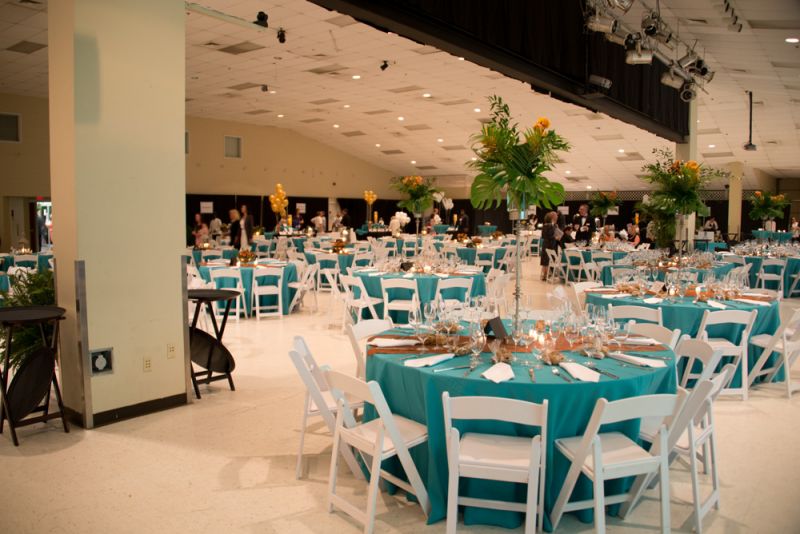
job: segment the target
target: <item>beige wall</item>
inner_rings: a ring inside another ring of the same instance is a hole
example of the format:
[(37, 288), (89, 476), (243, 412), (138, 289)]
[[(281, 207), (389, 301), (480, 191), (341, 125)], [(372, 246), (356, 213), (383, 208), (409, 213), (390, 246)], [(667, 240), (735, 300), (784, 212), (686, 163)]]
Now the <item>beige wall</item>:
[(0, 113), (12, 113), (20, 115), (20, 142), (0, 142), (0, 196), (9, 196), (28, 197), (40, 195), (48, 195), (50, 188), (48, 113), (47, 99), (29, 97), (0, 93)]
[[(276, 183), (282, 183), (289, 196), (295, 195), (327, 197), (361, 197), (365, 189), (373, 189), (380, 197), (395, 196), (389, 188), (390, 172), (325, 144), (310, 139), (287, 129), (187, 116), (187, 129), (189, 133), (189, 153), (186, 159), (187, 193), (201, 193), (267, 195), (273, 192)], [(223, 141), (225, 135), (242, 137), (242, 159), (224, 158)]]

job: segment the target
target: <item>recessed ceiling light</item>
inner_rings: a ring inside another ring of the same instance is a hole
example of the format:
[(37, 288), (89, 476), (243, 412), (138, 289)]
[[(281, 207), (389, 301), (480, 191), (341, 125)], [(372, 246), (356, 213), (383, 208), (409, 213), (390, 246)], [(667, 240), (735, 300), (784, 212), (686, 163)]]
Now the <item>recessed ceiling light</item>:
[(278, 118), (282, 118), (285, 116), (282, 114), (278, 114), (277, 116)]
[(709, 143), (708, 148), (714, 148), (717, 146), (714, 144), (710, 144)]
[(625, 151), (625, 149), (621, 148), (622, 149), (618, 149), (619, 154), (620, 153), (624, 153)]
[(402, 116), (400, 116), (396, 119), (399, 121), (404, 121), (404, 117)]
[(415, 164), (417, 163), (416, 160), (411, 160), (411, 164)]
[(276, 90), (271, 90), (270, 89), (269, 94), (276, 94)]
[(333, 124), (333, 128), (338, 128), (341, 126), (338, 124)]
[(587, 185), (586, 188), (587, 189), (592, 189), (592, 186), (591, 185)]
[(353, 75), (352, 78), (353, 80), (357, 80), (361, 79), (361, 76), (359, 75)]
[(466, 59), (463, 57), (458, 57), (458, 60), (463, 61)]
[(479, 113), (481, 110), (481, 109), (476, 107), (475, 109), (474, 107), (474, 112), (475, 112)]
[(351, 107), (349, 104), (345, 104), (343, 107), (343, 108), (348, 109)]
[(700, 119), (697, 119), (696, 122), (699, 123), (701, 122)]
[(381, 146), (381, 144), (380, 143), (377, 143), (376, 142), (375, 147), (380, 148)]
[(800, 43), (800, 38), (792, 37), (785, 39), (785, 42), (791, 44), (795, 44)]
[(566, 174), (571, 174), (572, 171), (570, 170), (565, 171)]
[(437, 141), (439, 143), (443, 143), (444, 139), (443, 141), (443, 138), (438, 138)]
[(430, 98), (432, 96), (431, 93), (423, 93), (422, 96), (424, 98)]

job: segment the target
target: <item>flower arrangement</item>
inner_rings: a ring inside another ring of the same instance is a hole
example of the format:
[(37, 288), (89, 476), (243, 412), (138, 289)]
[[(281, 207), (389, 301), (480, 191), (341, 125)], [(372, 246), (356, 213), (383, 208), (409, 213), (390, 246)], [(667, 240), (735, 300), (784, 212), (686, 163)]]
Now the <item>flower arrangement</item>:
[(419, 214), (432, 207), (434, 199), (434, 194), (438, 192), (434, 185), (435, 183), (435, 178), (418, 176), (405, 176), (403, 177), (396, 177), (391, 180), (392, 187), (399, 192), (408, 196), (408, 198), (402, 200), (397, 203), (398, 207), (405, 209), (415, 214)]
[(332, 245), (331, 252), (337, 254), (341, 254), (346, 252), (346, 243), (341, 239), (337, 239)]
[(494, 240), (499, 240), (503, 238), (504, 237), (504, 233), (502, 231), (498, 230), (497, 230), (492, 233), (491, 238)]
[(784, 215), (785, 207), (790, 203), (783, 194), (778, 194), (774, 195), (768, 192), (756, 191), (750, 201), (751, 207), (749, 214), (750, 218), (754, 220), (764, 220), (778, 218), (782, 218)]
[(467, 164), (478, 172), (473, 182), (470, 197), (473, 206), (479, 209), (487, 209), (493, 204), (498, 207), (504, 196), (510, 209), (524, 210), (532, 205), (548, 208), (561, 204), (564, 199), (564, 186), (549, 180), (542, 175), (551, 169), (557, 158), (557, 152), (569, 150), (569, 144), (550, 127), (550, 120), (541, 116), (533, 126), (522, 131), (511, 120), (509, 107), (496, 95), (489, 98), (492, 111), (491, 120), (482, 127), (481, 131), (473, 136), (473, 151), (476, 157)]
[(401, 228), (405, 227), (410, 221), (411, 220), (409, 216), (406, 212), (402, 211), (399, 211), (394, 214), (394, 216), (397, 220), (399, 223)]
[(257, 257), (255, 253), (249, 250), (241, 250), (238, 255), (238, 260), (240, 264), (251, 264), (255, 262)]
[(726, 172), (706, 167), (692, 160), (687, 161), (675, 160), (671, 151), (660, 149), (653, 149), (657, 162), (643, 166), (645, 173), (644, 179), (656, 187), (651, 196), (651, 205), (673, 214), (688, 215), (696, 212), (703, 213), (708, 210), (701, 198), (701, 190), (712, 178), (726, 176)]
[(282, 218), (286, 216), (286, 212), (288, 205), (288, 199), (281, 183), (276, 184), (275, 193), (269, 195), (269, 199), (272, 212), (275, 213), (277, 218)]
[(590, 201), (590, 215), (605, 219), (611, 209), (621, 204), (621, 202), (616, 191), (612, 192), (596, 192), (592, 197)]

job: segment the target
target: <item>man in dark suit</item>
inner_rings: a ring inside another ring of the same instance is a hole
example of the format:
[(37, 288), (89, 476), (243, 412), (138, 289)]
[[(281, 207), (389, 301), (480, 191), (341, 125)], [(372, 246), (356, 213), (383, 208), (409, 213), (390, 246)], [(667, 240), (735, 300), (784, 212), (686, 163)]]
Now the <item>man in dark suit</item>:
[(351, 219), (348, 210), (346, 208), (342, 210), (341, 219), (341, 226), (346, 228), (350, 228), (352, 227), (351, 223)]
[(463, 233), (468, 234), (471, 232), (469, 216), (466, 213), (464, 209), (461, 209), (458, 221), (457, 230), (458, 233)]
[(578, 213), (573, 216), (573, 227), (576, 232), (575, 241), (589, 241), (591, 238), (595, 230), (595, 223), (589, 215), (589, 206), (585, 204), (580, 205)]

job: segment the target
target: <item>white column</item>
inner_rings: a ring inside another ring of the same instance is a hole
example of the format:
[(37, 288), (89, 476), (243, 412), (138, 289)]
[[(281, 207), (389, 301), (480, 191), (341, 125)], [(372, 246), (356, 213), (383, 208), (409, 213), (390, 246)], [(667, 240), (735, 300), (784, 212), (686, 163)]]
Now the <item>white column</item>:
[[(676, 143), (675, 154), (676, 158), (683, 161), (692, 160), (697, 160), (697, 105), (696, 100), (692, 100), (689, 105), (689, 133), (685, 143)], [(692, 214), (686, 218), (684, 227), (683, 221), (679, 220), (676, 226), (676, 239), (688, 240), (688, 246), (689, 250), (693, 249), (693, 245), (696, 221), (696, 214)]]
[(742, 204), (743, 194), (743, 164), (740, 162), (733, 162), (727, 165), (730, 173), (729, 179), (728, 200), (728, 233), (736, 233), (739, 240), (741, 239)]
[[(48, 4), (49, 30), (51, 185), (54, 213), (54, 232), (58, 303), (69, 311), (62, 329), (62, 371), (66, 405), (83, 416), (90, 427), (93, 415), (147, 402), (186, 394), (185, 379), (182, 277), (179, 261), (185, 238), (184, 86), (185, 56), (185, 21), (183, 0), (61, 0)], [(85, 261), (86, 275), (88, 349), (113, 347), (113, 372), (84, 380), (86, 361), (82, 361), (76, 309), (75, 261)], [(168, 358), (167, 344), (175, 346), (174, 357)], [(151, 360), (152, 370), (144, 371), (144, 359)]]

